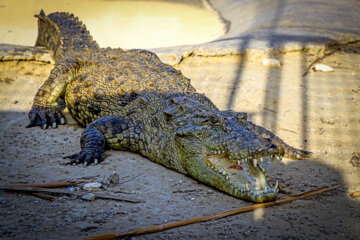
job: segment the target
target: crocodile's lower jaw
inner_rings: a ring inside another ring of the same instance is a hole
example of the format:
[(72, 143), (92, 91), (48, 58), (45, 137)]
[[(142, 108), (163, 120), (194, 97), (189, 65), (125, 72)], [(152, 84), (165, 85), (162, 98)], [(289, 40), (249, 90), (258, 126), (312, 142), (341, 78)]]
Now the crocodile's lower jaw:
[(275, 200), (279, 191), (278, 182), (273, 186), (268, 183), (267, 174), (264, 168), (260, 166), (262, 161), (271, 161), (275, 159), (282, 160), (282, 155), (276, 155), (244, 159), (233, 159), (225, 152), (215, 151), (210, 153), (205, 152), (207, 166), (217, 174), (219, 174), (227, 180), (222, 190), (234, 196), (239, 198), (256, 202), (263, 202)]

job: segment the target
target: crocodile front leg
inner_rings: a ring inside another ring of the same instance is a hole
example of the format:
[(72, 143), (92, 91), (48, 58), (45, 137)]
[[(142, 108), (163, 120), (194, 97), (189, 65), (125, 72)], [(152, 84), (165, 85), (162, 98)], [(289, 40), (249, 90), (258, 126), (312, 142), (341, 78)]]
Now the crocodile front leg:
[(82, 150), (78, 153), (63, 158), (72, 159), (66, 164), (75, 164), (82, 163), (86, 166), (92, 163), (97, 164), (103, 160), (103, 155), (106, 146), (112, 149), (138, 151), (141, 153), (144, 149), (144, 144), (140, 143), (140, 134), (143, 130), (140, 123), (136, 124), (129, 120), (123, 118), (112, 116), (106, 116), (96, 120), (87, 126), (81, 137), (81, 146)]
[(57, 102), (60, 96), (64, 96), (66, 89), (67, 84), (71, 81), (75, 73), (79, 67), (78, 62), (74, 59), (70, 58), (58, 62), (52, 71), (49, 77), (41, 87), (36, 94), (34, 99), (32, 108), (29, 114), (30, 123), (27, 128), (35, 126), (40, 126), (45, 130), (50, 124), (53, 128), (57, 128), (57, 124), (65, 124), (65, 118), (61, 112), (58, 106)]

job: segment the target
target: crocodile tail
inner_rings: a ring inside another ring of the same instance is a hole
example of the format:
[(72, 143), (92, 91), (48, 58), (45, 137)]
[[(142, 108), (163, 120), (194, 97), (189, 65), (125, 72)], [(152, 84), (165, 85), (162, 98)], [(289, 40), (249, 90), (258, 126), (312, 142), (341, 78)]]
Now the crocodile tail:
[(72, 14), (64, 12), (57, 12), (46, 15), (42, 9), (39, 14), (34, 16), (38, 18), (38, 35), (35, 46), (43, 46), (53, 51), (53, 56), (56, 62), (60, 60), (69, 56), (72, 56), (78, 52), (85, 51), (92, 49), (99, 49), (99, 45), (97, 43), (90, 34), (85, 25), (76, 17)]

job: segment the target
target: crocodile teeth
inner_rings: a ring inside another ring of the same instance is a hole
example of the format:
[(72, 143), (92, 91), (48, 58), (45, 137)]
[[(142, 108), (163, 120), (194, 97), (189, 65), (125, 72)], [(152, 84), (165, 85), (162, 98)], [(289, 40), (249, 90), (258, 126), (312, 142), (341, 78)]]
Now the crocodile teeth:
[(247, 182), (246, 185), (246, 190), (249, 191), (250, 191), (250, 188)]
[(240, 165), (241, 163), (240, 159), (239, 161), (238, 159), (237, 164)]
[(261, 157), (260, 160), (260, 162), (263, 162), (263, 157)]
[(224, 172), (223, 170), (222, 173), (225, 177), (226, 173), (225, 170)]
[(253, 166), (256, 167), (258, 163), (257, 159), (255, 157), (253, 160)]
[(279, 184), (277, 180), (274, 188), (275, 191), (279, 186)]
[(229, 176), (226, 176), (227, 181), (229, 178)]
[(265, 185), (264, 189), (264, 193), (267, 193), (268, 191), (267, 187)]

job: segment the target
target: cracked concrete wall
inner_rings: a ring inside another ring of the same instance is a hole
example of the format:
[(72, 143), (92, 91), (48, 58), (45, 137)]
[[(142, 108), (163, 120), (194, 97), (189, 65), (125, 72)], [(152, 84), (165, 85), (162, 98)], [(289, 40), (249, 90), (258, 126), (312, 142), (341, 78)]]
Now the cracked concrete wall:
[[(241, 54), (250, 49), (259, 50), (280, 49), (284, 51), (299, 51), (305, 48), (322, 48), (330, 43), (337, 43), (341, 44), (360, 40), (360, 2), (355, 0), (344, 0), (340, 1), (332, 0), (317, 0), (313, 1), (293, 0), (243, 0), (239, 1), (231, 0), (211, 0), (209, 3), (229, 25), (228, 32), (218, 39), (207, 43), (196, 45), (172, 48), (152, 49), (160, 56), (162, 60), (172, 65), (176, 65), (184, 58), (195, 55), (200, 56), (216, 56), (236, 54)], [(257, 54), (254, 51), (250, 54)]]

